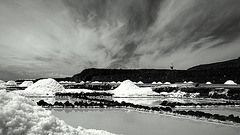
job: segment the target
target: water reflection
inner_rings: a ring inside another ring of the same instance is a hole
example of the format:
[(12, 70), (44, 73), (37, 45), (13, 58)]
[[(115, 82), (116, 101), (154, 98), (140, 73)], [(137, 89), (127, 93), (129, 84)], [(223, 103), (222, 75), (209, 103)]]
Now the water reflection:
[(141, 113), (134, 111), (128, 112), (122, 109), (67, 109), (70, 110), (67, 114), (64, 109), (64, 111), (57, 111), (56, 112), (54, 108), (52, 111), (54, 115), (63, 120), (67, 123), (75, 127), (80, 126), (87, 128), (90, 128), (106, 130), (113, 133), (123, 134), (130, 135), (145, 135), (147, 134), (156, 135), (160, 134), (167, 135), (200, 135), (239, 135), (240, 131), (239, 127), (227, 126), (193, 120), (186, 119), (182, 118), (177, 118), (169, 116), (159, 115), (148, 113)]

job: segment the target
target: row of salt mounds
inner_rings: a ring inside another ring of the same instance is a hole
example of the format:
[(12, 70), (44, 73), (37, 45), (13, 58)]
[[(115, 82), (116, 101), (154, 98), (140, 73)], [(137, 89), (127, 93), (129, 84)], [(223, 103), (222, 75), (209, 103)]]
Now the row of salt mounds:
[(33, 83), (33, 81), (24, 81), (23, 83), (18, 86), (23, 87), (28, 87), (32, 85)]
[(13, 87), (18, 85), (17, 84), (15, 81), (9, 80), (11, 81), (7, 81), (7, 83), (5, 85), (9, 87)]
[(162, 82), (154, 82), (156, 81), (152, 82), (152, 84), (162, 84)]
[(92, 129), (85, 129), (81, 127), (75, 128), (72, 127), (68, 125), (63, 121), (59, 119), (52, 114), (51, 115), (51, 111), (45, 109), (39, 106), (34, 102), (27, 98), (17, 95), (13, 93), (8, 93), (4, 91), (0, 91), (0, 120), (1, 118), (0, 127), (0, 134), (3, 135), (57, 135), (55, 134), (62, 135), (69, 135), (67, 134), (76, 135), (112, 135), (112, 134), (105, 131), (98, 130)]
[(38, 81), (24, 90), (21, 94), (26, 95), (36, 96), (43, 95), (53, 95), (57, 92), (64, 92), (65, 90), (63, 86), (61, 85), (56, 81), (53, 79), (49, 78), (47, 79), (43, 79)]
[(117, 88), (112, 91), (112, 93), (113, 93), (115, 97), (137, 97), (141, 96), (154, 95), (158, 95), (158, 93), (154, 92), (153, 92), (151, 88), (141, 88), (135, 85), (132, 81), (128, 80), (126, 80), (122, 82)]
[(233, 82), (235, 81), (229, 80), (227, 81), (223, 84), (228, 85), (237, 85), (237, 83)]
[[(164, 83), (160, 82), (159, 80), (159, 82), (155, 82), (155, 81), (150, 84), (162, 84)], [(165, 82), (164, 84), (168, 85), (168, 84), (172, 84), (169, 82)]]

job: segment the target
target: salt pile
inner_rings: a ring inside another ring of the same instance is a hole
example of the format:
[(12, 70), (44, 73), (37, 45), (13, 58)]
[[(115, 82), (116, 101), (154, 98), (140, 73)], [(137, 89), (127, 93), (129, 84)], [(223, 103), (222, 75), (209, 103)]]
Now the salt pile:
[(157, 84), (162, 84), (162, 82), (157, 82)]
[(67, 134), (76, 135), (112, 135), (112, 134), (105, 131), (98, 130), (92, 129), (85, 129), (79, 126), (78, 128), (74, 128), (68, 125), (63, 121), (55, 117), (50, 111), (36, 105), (36, 103), (27, 98), (17, 95), (13, 93), (8, 93), (4, 91), (0, 91), (0, 116), (1, 120), (0, 125), (0, 134), (3, 135), (35, 135), (39, 134), (44, 135), (56, 135), (54, 134), (63, 135), (69, 135)]
[(138, 84), (145, 84), (141, 81), (140, 81), (138, 82), (136, 83)]
[(86, 82), (82, 81), (81, 80), (80, 84), (84, 84)]
[(5, 83), (5, 81), (1, 80), (0, 79), (0, 84)]
[(132, 81), (128, 80), (126, 80), (122, 82), (117, 88), (112, 91), (112, 93), (113, 93), (115, 97), (127, 97), (142, 96), (152, 95), (156, 95), (159, 93), (153, 92), (151, 88), (141, 88), (135, 85)]
[(4, 83), (0, 83), (0, 91), (2, 89), (6, 89), (6, 87)]
[(109, 83), (114, 84), (117, 82), (113, 81)]
[(14, 81), (11, 80), (9, 81), (4, 85), (11, 87), (17, 86), (17, 83)]
[(170, 93), (166, 92), (160, 92), (160, 95), (173, 98), (181, 98), (185, 97), (186, 93), (187, 92), (177, 91), (175, 92), (168, 92)]
[(206, 82), (206, 84), (211, 85), (209, 84), (213, 84), (210, 82)]
[(224, 83), (224, 84), (229, 85), (237, 85), (237, 83), (233, 82), (235, 81), (229, 80)]
[(5, 82), (2, 80), (0, 80), (0, 91), (2, 89), (6, 89)]
[(58, 83), (63, 84), (74, 84), (76, 82), (66, 81), (61, 81)]
[(166, 85), (170, 85), (172, 83), (168, 82), (163, 83)]
[(18, 86), (23, 87), (27, 87), (32, 85), (33, 83), (33, 81), (24, 81), (23, 83)]
[(91, 83), (94, 84), (98, 84), (103, 82), (95, 81)]
[[(80, 92), (87, 93), (91, 93), (95, 92), (95, 91), (87, 89), (64, 89), (66, 90), (62, 92), (65, 93), (82, 93)], [(98, 90), (98, 92), (99, 92), (99, 91)]]
[(158, 84), (155, 82), (155, 81), (151, 83), (153, 84)]
[(53, 95), (57, 92), (61, 92), (65, 91), (64, 87), (58, 83), (58, 82), (53, 79), (49, 78), (50, 79), (43, 79), (38, 81), (24, 90), (21, 94), (26, 95), (30, 95), (34, 96), (41, 95)]

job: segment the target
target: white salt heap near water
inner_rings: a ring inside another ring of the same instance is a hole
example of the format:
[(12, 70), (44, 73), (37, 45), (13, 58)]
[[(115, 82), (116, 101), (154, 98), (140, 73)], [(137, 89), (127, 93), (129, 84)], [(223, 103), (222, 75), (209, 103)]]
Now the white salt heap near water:
[(35, 96), (42, 95), (53, 95), (57, 92), (61, 92), (65, 91), (64, 87), (58, 83), (58, 82), (53, 79), (49, 78), (50, 79), (43, 79), (36, 82), (32, 85), (30, 86), (20, 93), (20, 94), (27, 95)]
[(8, 86), (12, 86), (10, 87), (17, 86), (17, 83), (14, 81), (11, 80), (9, 81), (4, 85)]
[(178, 91), (175, 91), (171, 92), (167, 93), (169, 92), (160, 92), (160, 95), (167, 97), (172, 97), (173, 99), (173, 97), (177, 98), (181, 98), (185, 96), (186, 94), (186, 92)]
[(24, 81), (23, 83), (18, 86), (23, 87), (27, 87), (32, 85), (33, 83), (33, 81)]
[(0, 80), (0, 91), (2, 89), (6, 89), (5, 82), (2, 80)]
[(4, 83), (0, 83), (0, 90), (5, 89), (6, 89), (6, 87)]
[(162, 84), (162, 82), (157, 82), (157, 84)]
[(112, 135), (112, 134), (105, 131), (98, 130), (92, 129), (85, 129), (81, 127), (75, 128), (72, 127), (68, 125), (63, 121), (57, 118), (53, 115), (50, 113), (52, 112), (36, 105), (36, 103), (27, 98), (11, 93), (3, 91), (0, 91), (0, 135)]
[(141, 96), (154, 95), (158, 95), (158, 93), (154, 92), (153, 92), (151, 88), (141, 88), (135, 85), (132, 81), (128, 80), (126, 80), (122, 82), (117, 88), (112, 91), (112, 93), (113, 93), (115, 97), (133, 97), (137, 96), (137, 97)]
[(115, 84), (117, 82), (113, 81), (109, 83)]
[(95, 91), (87, 89), (64, 89), (66, 90), (61, 93), (82, 93), (80, 92), (87, 93), (91, 93), (95, 92)]
[(138, 82), (136, 83), (138, 84), (145, 84), (141, 81), (140, 81)]
[(209, 84), (213, 84), (210, 82), (206, 82), (206, 84), (211, 85)]
[(186, 83), (191, 84), (194, 82), (190, 81)]
[(229, 80), (224, 83), (224, 84), (229, 85), (237, 85), (237, 83), (233, 82), (235, 81)]
[(168, 82), (163, 83), (166, 85), (170, 85), (172, 83)]
[(1, 80), (0, 79), (0, 84), (5, 83), (5, 81)]

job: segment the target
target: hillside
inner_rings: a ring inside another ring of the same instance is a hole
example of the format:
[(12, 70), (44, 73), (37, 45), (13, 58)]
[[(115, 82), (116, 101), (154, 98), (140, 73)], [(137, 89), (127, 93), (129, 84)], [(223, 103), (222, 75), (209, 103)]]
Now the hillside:
[(224, 82), (228, 80), (232, 80), (237, 83), (240, 84), (240, 59), (233, 59), (235, 60), (231, 60), (222, 62), (201, 65), (190, 68), (187, 70), (178, 70), (156, 69), (98, 69), (94, 68), (88, 69), (83, 70), (81, 73), (76, 74), (72, 77), (72, 81), (80, 82), (81, 81), (105, 81), (109, 82), (114, 81), (123, 81), (129, 79), (136, 82), (141, 81), (146, 83), (150, 83), (154, 81), (157, 82), (159, 81), (164, 82), (168, 81), (172, 83), (179, 82), (187, 81), (191, 81), (201, 83), (205, 83), (209, 81), (213, 83), (218, 83), (223, 84)]
[(220, 70), (227, 69), (225, 70), (230, 69), (239, 69), (240, 67), (240, 57), (237, 59), (229, 60), (227, 61), (214, 63), (208, 64), (204, 64), (192, 67), (187, 70)]

